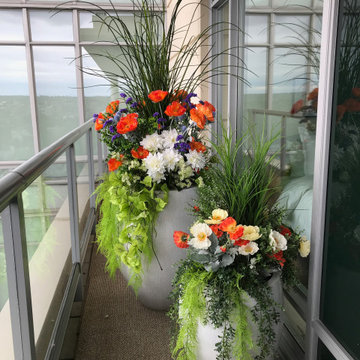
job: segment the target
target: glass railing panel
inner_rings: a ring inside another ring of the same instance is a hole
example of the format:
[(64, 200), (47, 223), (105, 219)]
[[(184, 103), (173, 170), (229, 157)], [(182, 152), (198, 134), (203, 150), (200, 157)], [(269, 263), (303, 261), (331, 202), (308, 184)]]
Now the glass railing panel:
[(45, 173), (34, 181), (32, 185), (23, 192), (23, 198), (25, 218), (25, 227), (27, 242), (27, 250), (29, 258), (29, 270), (36, 349), (37, 358), (43, 359), (45, 355), (59, 310), (71, 269), (71, 251), (70, 224), (66, 170), (66, 164), (52, 164)]
[(6, 359), (10, 360), (14, 359), (13, 343), (12, 338), (12, 334), (9, 303), (8, 296), (8, 289), (7, 274), (5, 254), (3, 233), (1, 215), (0, 218), (0, 359)]

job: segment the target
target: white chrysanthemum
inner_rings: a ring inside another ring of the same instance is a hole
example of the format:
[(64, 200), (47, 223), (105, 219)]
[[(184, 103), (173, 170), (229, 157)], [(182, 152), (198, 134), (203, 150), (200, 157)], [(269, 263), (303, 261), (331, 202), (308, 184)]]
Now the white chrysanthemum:
[(204, 155), (200, 152), (198, 152), (195, 150), (190, 150), (188, 154), (186, 154), (187, 162), (187, 164), (191, 166), (195, 171), (200, 170), (204, 168), (206, 164), (206, 159)]
[(169, 129), (171, 130), (166, 130), (162, 132), (161, 137), (162, 135), (163, 147), (166, 149), (173, 149), (176, 142), (176, 140), (179, 134), (178, 133), (176, 129)]
[(309, 240), (304, 236), (302, 236), (301, 239), (299, 247), (299, 252), (301, 257), (307, 257), (309, 255), (310, 251), (310, 240)]
[(207, 224), (201, 223), (195, 223), (190, 229), (191, 234), (194, 236), (189, 242), (190, 245), (197, 249), (206, 249), (210, 247), (211, 243), (210, 239), (208, 237), (212, 234), (212, 230), (211, 229)]
[(140, 142), (140, 146), (141, 145), (146, 149), (151, 152), (156, 152), (156, 151), (161, 149), (162, 148), (163, 140), (161, 136), (156, 133), (153, 134), (149, 135), (148, 135)]
[(272, 247), (273, 251), (282, 251), (287, 249), (287, 241), (285, 237), (277, 231), (271, 230), (270, 234), (269, 235), (270, 244)]
[(164, 164), (167, 170), (174, 170), (176, 166), (182, 157), (179, 153), (172, 149), (167, 149), (162, 153)]
[(259, 249), (259, 248), (256, 242), (250, 242), (246, 245), (242, 246), (240, 246), (238, 250), (239, 254), (244, 255), (254, 255)]
[(163, 161), (163, 156), (159, 153), (152, 154), (150, 153), (143, 161), (147, 170), (148, 175), (157, 183), (161, 181), (161, 180), (165, 178), (164, 174), (166, 169), (165, 168), (164, 159)]

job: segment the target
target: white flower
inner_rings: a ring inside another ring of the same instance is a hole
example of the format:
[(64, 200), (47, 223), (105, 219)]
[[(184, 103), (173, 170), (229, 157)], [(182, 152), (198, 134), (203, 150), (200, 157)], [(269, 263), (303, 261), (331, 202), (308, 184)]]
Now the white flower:
[(309, 255), (310, 251), (310, 240), (309, 240), (304, 236), (302, 236), (301, 239), (299, 247), (299, 252), (301, 257), (307, 257)]
[(182, 158), (182, 157), (179, 153), (172, 149), (167, 149), (162, 153), (164, 164), (167, 170), (174, 170), (177, 164)]
[(141, 145), (146, 149), (151, 152), (155, 152), (160, 149), (162, 148), (162, 146), (163, 140), (161, 136), (156, 133), (150, 135), (148, 135), (140, 142), (140, 146)]
[(187, 164), (191, 166), (195, 171), (200, 170), (205, 167), (206, 163), (206, 159), (204, 155), (200, 152), (198, 152), (195, 150), (190, 150), (188, 154), (186, 154), (187, 162)]
[(286, 250), (287, 248), (287, 241), (285, 237), (277, 231), (271, 230), (270, 234), (269, 235), (270, 244), (272, 247), (273, 251), (279, 251)]
[(178, 133), (176, 129), (169, 129), (171, 130), (166, 130), (162, 132), (161, 137), (162, 135), (163, 146), (164, 148), (173, 149), (176, 142), (176, 140), (179, 134)]
[(163, 158), (163, 156), (159, 153), (152, 154), (150, 153), (143, 161), (147, 170), (148, 175), (156, 182), (158, 183), (163, 179), (165, 179), (164, 172), (165, 174), (165, 166)]
[(257, 261), (255, 257), (254, 257), (250, 259), (250, 269), (254, 269), (256, 266)]
[(196, 96), (190, 98), (190, 102), (194, 105), (196, 105), (200, 103), (200, 98)]
[(253, 226), (249, 225), (249, 226), (244, 225), (243, 227), (244, 229), (243, 235), (241, 237), (242, 240), (254, 241), (258, 239), (263, 235), (260, 234), (260, 230), (258, 226)]
[(201, 223), (195, 223), (190, 229), (191, 234), (194, 236), (189, 242), (190, 245), (197, 249), (206, 249), (210, 247), (211, 243), (210, 239), (208, 237), (212, 234), (212, 230), (211, 229), (207, 224)]
[(216, 209), (212, 211), (212, 218), (210, 219), (205, 220), (205, 223), (210, 224), (219, 224), (225, 219), (228, 217), (228, 212), (225, 210), (220, 209)]
[(251, 241), (246, 245), (240, 246), (238, 250), (239, 254), (244, 255), (254, 255), (259, 249), (259, 248), (256, 242)]

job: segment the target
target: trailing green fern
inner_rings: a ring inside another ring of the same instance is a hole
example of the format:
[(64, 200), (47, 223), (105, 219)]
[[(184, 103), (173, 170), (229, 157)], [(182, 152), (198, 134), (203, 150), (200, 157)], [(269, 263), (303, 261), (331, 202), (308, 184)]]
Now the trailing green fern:
[(147, 178), (143, 181), (143, 185), (140, 190), (136, 190), (130, 185), (123, 183), (121, 172), (113, 172), (104, 176), (103, 181), (97, 188), (97, 203), (100, 204), (100, 219), (96, 227), (99, 250), (106, 256), (107, 260), (106, 267), (110, 274), (114, 275), (116, 271), (123, 264), (129, 267), (131, 275), (129, 284), (137, 291), (141, 284), (141, 277), (143, 270), (142, 260), (144, 259), (146, 264), (151, 261), (153, 254), (152, 237), (156, 220), (158, 215), (166, 206), (168, 199), (168, 190), (166, 185), (162, 185), (159, 190), (157, 184), (152, 184), (151, 179)]

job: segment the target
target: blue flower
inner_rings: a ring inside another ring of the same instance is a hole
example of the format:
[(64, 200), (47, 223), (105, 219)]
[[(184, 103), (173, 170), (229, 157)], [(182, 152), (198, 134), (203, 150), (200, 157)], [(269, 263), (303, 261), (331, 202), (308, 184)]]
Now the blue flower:
[(179, 141), (183, 139), (185, 137), (182, 135), (178, 135), (176, 139), (176, 141)]
[(133, 99), (130, 97), (128, 99), (127, 97), (126, 104), (130, 104), (128, 103), (132, 102)]
[(116, 132), (113, 126), (111, 124), (109, 127), (109, 130), (111, 133), (115, 133)]
[(159, 124), (162, 123), (166, 122), (167, 120), (164, 118), (159, 118), (157, 121)]
[(197, 107), (191, 103), (189, 103), (190, 110), (191, 109), (193, 109)]
[(124, 93), (120, 93), (120, 97), (125, 98), (126, 96), (126, 94)]
[(104, 127), (113, 122), (113, 118), (109, 118), (111, 119), (106, 120), (103, 126)]
[(155, 112), (153, 115), (153, 117), (159, 117), (160, 116), (159, 112)]
[(118, 122), (120, 120), (121, 116), (121, 111), (118, 111), (114, 117), (114, 120)]
[(178, 150), (179, 152), (183, 153), (187, 153), (190, 149), (190, 145), (187, 143), (183, 142), (179, 142), (174, 144), (174, 148)]
[(204, 105), (204, 101), (200, 100), (199, 103), (203, 105)]
[(95, 122), (98, 117), (98, 114), (93, 114), (93, 122)]
[(115, 139), (121, 136), (120, 134), (116, 134), (112, 137), (111, 141), (114, 142)]
[(184, 124), (181, 129), (183, 133), (187, 130), (187, 128)]
[(189, 102), (192, 96), (193, 97), (197, 97), (197, 94), (195, 93), (189, 93), (186, 98), (185, 101)]
[(128, 113), (128, 109), (124, 108), (119, 110), (121, 111), (119, 112), (124, 113)]
[(131, 104), (130, 107), (132, 108), (136, 108), (138, 105), (139, 104), (135, 102)]

